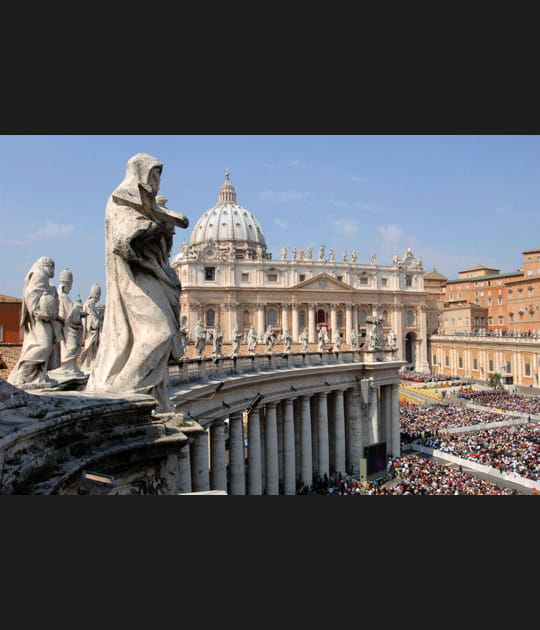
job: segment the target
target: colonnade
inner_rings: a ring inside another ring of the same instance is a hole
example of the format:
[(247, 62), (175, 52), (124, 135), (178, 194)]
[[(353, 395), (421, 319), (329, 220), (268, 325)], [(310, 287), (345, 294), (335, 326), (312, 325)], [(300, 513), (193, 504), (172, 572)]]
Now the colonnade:
[(383, 442), (388, 455), (396, 456), (400, 455), (398, 384), (374, 386), (373, 381), (367, 380), (317, 393), (298, 394), (275, 400), (266, 401), (250, 411), (238, 410), (205, 426), (205, 430), (191, 437), (179, 455), (179, 492), (194, 492), (223, 489), (232, 495), (294, 495), (303, 484), (311, 485), (317, 476), (336, 474), (351, 475), (360, 478), (360, 460), (364, 457), (364, 447)]

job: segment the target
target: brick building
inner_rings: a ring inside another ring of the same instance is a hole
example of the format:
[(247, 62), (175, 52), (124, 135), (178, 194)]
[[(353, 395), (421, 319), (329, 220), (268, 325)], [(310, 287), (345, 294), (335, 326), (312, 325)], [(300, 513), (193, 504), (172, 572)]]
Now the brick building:
[(20, 330), (20, 322), (22, 303), (21, 299), (0, 294), (0, 343), (15, 344), (22, 343), (22, 336)]

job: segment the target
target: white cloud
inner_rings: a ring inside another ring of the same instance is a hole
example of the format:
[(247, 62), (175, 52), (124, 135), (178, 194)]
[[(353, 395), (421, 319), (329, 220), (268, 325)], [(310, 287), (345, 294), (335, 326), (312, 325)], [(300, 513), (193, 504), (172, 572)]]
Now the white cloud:
[(275, 218), (274, 221), (275, 225), (281, 229), (287, 229), (288, 225), (285, 222), (278, 218)]
[(63, 237), (71, 234), (75, 227), (73, 224), (61, 224), (50, 221), (46, 221), (43, 225), (36, 228), (24, 236), (24, 240), (27, 242), (31, 242), (40, 240), (50, 240), (59, 237)]
[(283, 191), (279, 191), (267, 190), (259, 193), (259, 198), (263, 200), (272, 201), (280, 203), (284, 203), (297, 201), (301, 201), (306, 202), (309, 198), (309, 193), (290, 190)]
[(303, 166), (300, 161), (295, 159), (296, 160), (290, 160), (286, 162), (287, 165), (294, 168), (298, 168)]
[(402, 229), (398, 226), (394, 224), (391, 224), (387, 226), (379, 226), (378, 230), (383, 246), (388, 246), (397, 244), (403, 237), (404, 233)]
[(354, 218), (342, 217), (333, 220), (332, 224), (336, 232), (337, 232), (342, 236), (352, 237), (356, 235), (358, 231), (358, 223)]

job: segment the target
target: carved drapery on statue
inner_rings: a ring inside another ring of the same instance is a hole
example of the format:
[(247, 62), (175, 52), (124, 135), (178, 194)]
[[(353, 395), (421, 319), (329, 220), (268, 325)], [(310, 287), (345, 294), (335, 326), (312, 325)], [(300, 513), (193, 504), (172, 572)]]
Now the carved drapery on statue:
[(141, 152), (128, 160), (125, 178), (110, 196), (106, 208), (105, 234), (106, 238), (106, 300), (102, 334), (98, 351), (87, 385), (87, 391), (121, 393), (142, 393), (152, 395), (158, 402), (157, 411), (169, 411), (171, 407), (168, 395), (168, 360), (181, 358), (183, 350), (179, 329), (179, 301), (181, 285), (169, 262), (174, 226), (188, 227), (188, 218), (157, 204), (156, 199), (163, 165), (156, 158)]

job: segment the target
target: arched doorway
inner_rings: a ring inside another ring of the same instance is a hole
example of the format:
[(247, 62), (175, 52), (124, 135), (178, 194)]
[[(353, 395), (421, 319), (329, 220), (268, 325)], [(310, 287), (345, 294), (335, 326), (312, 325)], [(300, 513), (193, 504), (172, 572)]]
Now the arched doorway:
[(416, 335), (410, 332), (405, 335), (405, 360), (409, 363), (414, 367), (416, 359), (416, 354), (415, 350), (416, 342)]

